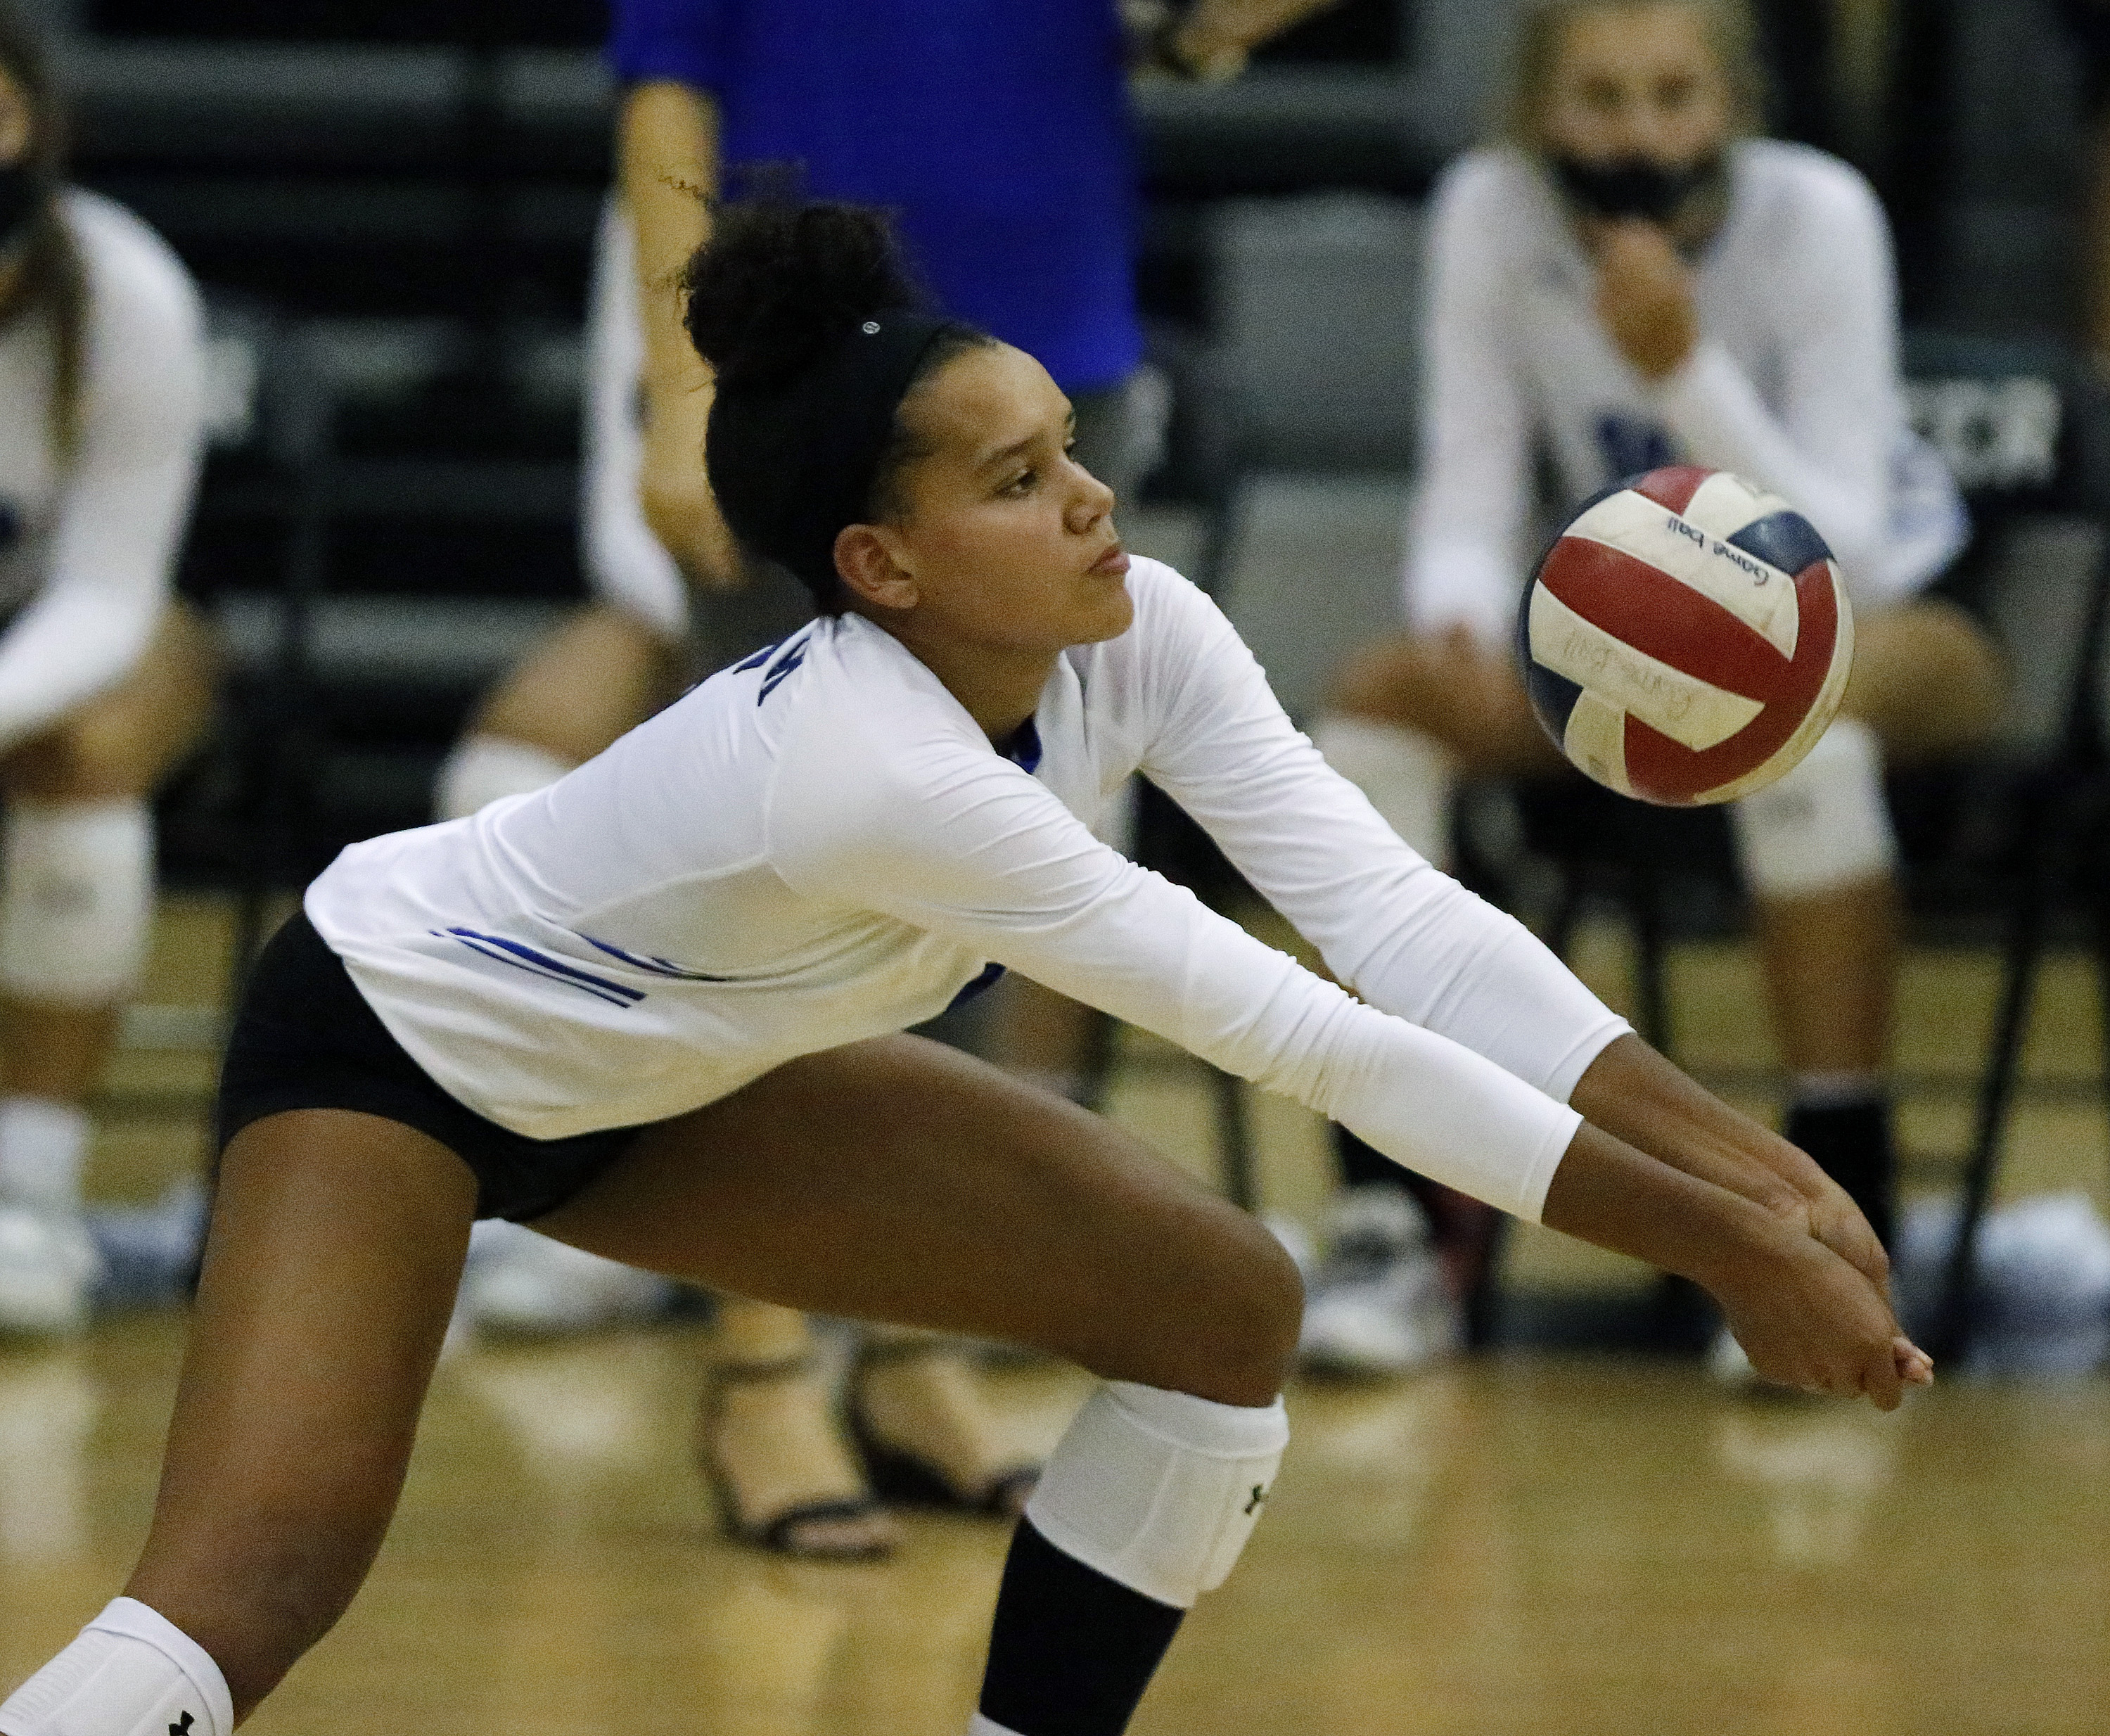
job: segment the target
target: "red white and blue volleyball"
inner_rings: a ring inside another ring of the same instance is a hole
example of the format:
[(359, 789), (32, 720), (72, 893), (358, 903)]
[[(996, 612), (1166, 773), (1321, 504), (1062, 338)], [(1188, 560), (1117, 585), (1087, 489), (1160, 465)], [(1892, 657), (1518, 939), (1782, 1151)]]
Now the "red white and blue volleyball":
[(1596, 496), (1579, 510), (1535, 571), (1519, 611), (1519, 637), (1527, 683), (1537, 716), (1565, 757), (1594, 781), (1621, 794), (1665, 806), (1731, 801), (1777, 780), (1804, 757), (1836, 715), (1852, 664), (1853, 627), (1844, 581), (1822, 537), (1786, 501), (1731, 474), (1695, 466), (1667, 466), (1628, 479)]

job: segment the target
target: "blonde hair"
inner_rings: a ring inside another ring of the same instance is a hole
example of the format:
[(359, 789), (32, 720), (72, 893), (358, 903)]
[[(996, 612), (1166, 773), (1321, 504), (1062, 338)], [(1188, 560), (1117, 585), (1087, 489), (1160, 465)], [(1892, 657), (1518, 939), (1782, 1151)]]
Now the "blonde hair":
[(1637, 10), (1652, 6), (1678, 5), (1698, 12), (1729, 91), (1732, 130), (1745, 136), (1763, 129), (1768, 83), (1759, 51), (1757, 23), (1749, 0), (1527, 0), (1519, 18), (1506, 94), (1498, 117), (1498, 134), (1506, 141), (1534, 151), (1540, 147), (1542, 119), (1555, 68), (1570, 23), (1582, 14), (1605, 10)]

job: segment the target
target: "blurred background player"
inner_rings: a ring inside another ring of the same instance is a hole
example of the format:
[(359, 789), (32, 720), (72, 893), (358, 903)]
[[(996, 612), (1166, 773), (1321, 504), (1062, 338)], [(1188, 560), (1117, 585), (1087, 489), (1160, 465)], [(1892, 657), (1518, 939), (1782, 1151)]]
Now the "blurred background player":
[[(1314, 735), (1410, 845), (1445, 862), (1451, 795), (1461, 777), (1546, 777), (1563, 768), (1528, 705), (1511, 648), (1516, 598), (1537, 535), (1533, 480), (1546, 459), (1563, 510), (1621, 477), (1681, 460), (1733, 470), (1792, 500), (1827, 538), (1846, 574), (1857, 614), (1857, 664), (1841, 719), (1790, 776), (1731, 810), (1790, 1095), (1784, 1131), (1845, 1188), (1887, 1240), (1894, 1162), (1885, 1082), (1895, 955), (1894, 843), (1881, 783), (1884, 765), (1953, 753), (1990, 728), (2002, 692), (1999, 659), (1981, 626), (1935, 585), (1968, 534), (1954, 486), (1935, 454), (1908, 432), (1899, 380), (1897, 320), (1889, 230), (1873, 193), (1855, 170), (1814, 149), (1756, 138), (1763, 94), (1750, 13), (1741, 0), (1540, 0), (1524, 9), (1503, 139), (1453, 164), (1432, 201), (1422, 473), (1403, 581), (1406, 625), (1349, 659)], [(1455, 1307), (1493, 1243), (1485, 1208), (1421, 1188), (1450, 1282), (1438, 1285), (1426, 1223), (1390, 1167), (1336, 1128), (1342, 1178), (1333, 1249), (1306, 1317), (1306, 1354), (1321, 1365), (1374, 1371), (1406, 1368), (1456, 1342)]]
[(97, 1082), (147, 949), (155, 889), (152, 791), (198, 737), (210, 710), (211, 663), (203, 626), (170, 592), (170, 568), (190, 505), (204, 439), (202, 330), (197, 292), (183, 265), (152, 230), (118, 205), (65, 185), (64, 116), (36, 43), (12, 7), (0, 4), (0, 1332), (64, 1335), (81, 1326), (101, 1265), (83, 1221), (82, 1172), (91, 1130), (84, 1101)]
[[(700, 244), (727, 165), (795, 164), (811, 194), (877, 202), (898, 211), (917, 264), (945, 307), (1044, 360), (1076, 407), (1079, 461), (1130, 499), (1160, 447), (1168, 406), (1162, 380), (1146, 368), (1132, 274), (1136, 175), (1124, 78), (1130, 40), (1169, 72), (1216, 78), (1238, 72), (1248, 48), (1327, 0), (1210, 0), (1130, 26), (1112, 0), (1007, 0), (969, 32), (937, 28), (919, 8), (822, 0), (630, 0), (614, 7), (610, 56), (627, 87), (619, 118), (619, 185), (599, 232), (589, 315), (583, 540), (593, 598), (490, 694), (441, 773), (437, 805), (449, 818), (547, 783), (604, 748), (702, 673), (784, 636), (811, 616), (811, 599), (788, 573), (745, 564), (732, 547), (698, 460), (712, 394), (708, 373), (681, 329), (674, 278)], [(835, 1428), (807, 1323), (790, 1311), (735, 1299), (723, 1302), (703, 1450), (734, 1531), (791, 1553), (861, 1556), (887, 1547), (894, 1535)], [(1008, 1510), (1030, 1487), (983, 1412), (963, 1353), (937, 1340), (894, 1333), (867, 1344), (854, 1384), (861, 1430), (935, 1470), (940, 1489), (968, 1507)], [(664, 1284), (505, 1223), (481, 1226), (461, 1304), (468, 1321), (541, 1333), (590, 1326), (654, 1307)], [(1081, 1095), (1089, 1015), (1059, 997), (1017, 980), (998, 990), (999, 1046), (1018, 1070), (1062, 1095)]]

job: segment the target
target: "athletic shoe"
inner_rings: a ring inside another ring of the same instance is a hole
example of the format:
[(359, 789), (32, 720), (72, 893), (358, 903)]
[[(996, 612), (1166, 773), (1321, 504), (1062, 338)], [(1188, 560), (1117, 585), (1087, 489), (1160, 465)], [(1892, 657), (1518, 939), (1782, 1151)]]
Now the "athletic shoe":
[(1721, 1385), (1738, 1389), (1765, 1385), (1739, 1341), (1726, 1326), (1718, 1330), (1706, 1356), (1706, 1369), (1711, 1380)]
[(556, 1336), (654, 1317), (665, 1310), (673, 1291), (669, 1280), (580, 1250), (505, 1221), (491, 1219), (476, 1225), (458, 1302), (457, 1321), (482, 1330), (515, 1335)]
[(83, 1220), (77, 1214), (40, 1212), (18, 1206), (0, 1207), (0, 1334), (46, 1338), (76, 1336), (87, 1326), (93, 1292), (103, 1273), (103, 1262)]
[(1328, 1253), (1311, 1282), (1300, 1345), (1301, 1361), (1307, 1369), (1338, 1375), (1372, 1376), (1398, 1375), (1454, 1354), (1464, 1344), (1463, 1311), (1447, 1285), (1424, 1214), (1404, 1190), (1376, 1182), (1346, 1190), (1333, 1215)]

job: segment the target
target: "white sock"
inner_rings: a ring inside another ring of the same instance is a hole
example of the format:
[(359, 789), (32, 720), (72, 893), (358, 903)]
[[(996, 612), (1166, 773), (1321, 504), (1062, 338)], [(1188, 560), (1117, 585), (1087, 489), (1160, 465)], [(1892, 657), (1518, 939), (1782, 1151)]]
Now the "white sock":
[(157, 1612), (133, 1598), (115, 1599), (75, 1640), (0, 1706), (0, 1736), (161, 1736), (170, 1731), (186, 1736), (233, 1736), (233, 1717), (230, 1692), (218, 1666), (201, 1647)]
[(0, 1202), (55, 1213), (77, 1213), (81, 1208), (82, 1173), (91, 1127), (87, 1113), (78, 1105), (34, 1096), (0, 1098)]
[(1360, 789), (1381, 817), (1410, 848), (1440, 868), (1449, 858), (1451, 803), (1457, 774), (1450, 754), (1433, 739), (1419, 732), (1345, 714), (1327, 714), (1314, 723), (1311, 740), (1333, 768)]
[(978, 1712), (972, 1716), (967, 1736), (1018, 1736), (1018, 1733), (1013, 1732)]
[(541, 748), (500, 736), (473, 733), (464, 737), (451, 751), (435, 780), (434, 812), (441, 821), (466, 817), (498, 799), (545, 787), (574, 768), (572, 763)]

